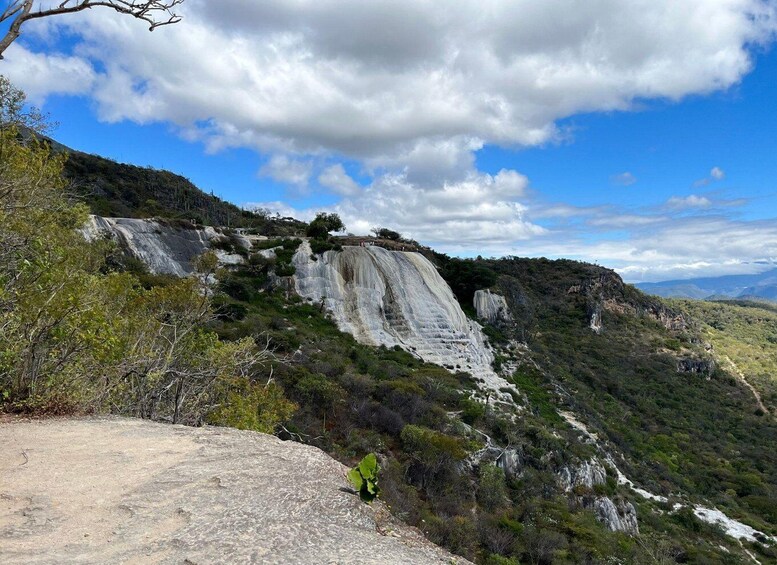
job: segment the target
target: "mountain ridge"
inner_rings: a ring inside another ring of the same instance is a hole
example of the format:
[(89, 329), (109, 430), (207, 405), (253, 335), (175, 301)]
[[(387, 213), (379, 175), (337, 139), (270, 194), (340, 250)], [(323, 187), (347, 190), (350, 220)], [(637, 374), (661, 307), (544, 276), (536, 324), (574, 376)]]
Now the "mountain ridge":
[(777, 267), (758, 274), (728, 275), (717, 277), (705, 277), (657, 282), (653, 283), (634, 283), (636, 287), (648, 293), (668, 298), (685, 298), (706, 299), (716, 297), (738, 298), (755, 297), (777, 302)]

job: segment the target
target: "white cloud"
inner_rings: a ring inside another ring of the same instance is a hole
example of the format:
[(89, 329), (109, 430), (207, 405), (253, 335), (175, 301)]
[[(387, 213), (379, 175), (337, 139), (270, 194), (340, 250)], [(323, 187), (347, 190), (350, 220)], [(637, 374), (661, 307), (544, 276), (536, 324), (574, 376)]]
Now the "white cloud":
[[(711, 200), (712, 208), (700, 208), (695, 215), (687, 215), (684, 209), (664, 209), (640, 214), (630, 213), (611, 207), (576, 207), (568, 205), (545, 206), (504, 201), (480, 204), (478, 198), (488, 193), (495, 178), (487, 174), (436, 190), (419, 190), (407, 185), (402, 177), (387, 178), (367, 188), (362, 195), (326, 209), (340, 214), (351, 232), (365, 234), (375, 225), (388, 227), (429, 244), (439, 251), (489, 256), (513, 255), (557, 258), (562, 257), (594, 262), (614, 268), (628, 281), (651, 281), (739, 273), (766, 269), (777, 264), (777, 222), (770, 220), (749, 221), (732, 219), (714, 211), (719, 202)], [(282, 203), (268, 203), (261, 205), (288, 215), (310, 219), (321, 209), (295, 210)], [(584, 221), (559, 228), (543, 227), (532, 221), (536, 218), (578, 218)]]
[[(600, 210), (593, 213), (591, 218), (577, 229), (550, 230), (542, 236), (520, 243), (521, 255), (572, 258), (602, 264), (615, 269), (628, 281), (651, 281), (750, 272), (760, 263), (757, 269), (764, 270), (777, 266), (777, 223), (773, 219), (753, 221), (737, 220), (713, 213), (688, 216), (679, 211), (646, 214), (630, 217), (625, 213), (623, 222), (611, 211)], [(533, 214), (528, 210), (525, 216), (530, 220)], [(507, 248), (499, 254), (511, 252)]]
[[(709, 93), (736, 85), (752, 67), (751, 47), (772, 43), (777, 27), (777, 6), (761, 0), (461, 0), (443, 5), (429, 0), (188, 0), (181, 6), (184, 22), (150, 33), (137, 22), (102, 9), (51, 21), (30, 22), (27, 32), (63, 30), (78, 36), (70, 55), (33, 53), (19, 43), (8, 50), (2, 71), (39, 101), (51, 93), (90, 94), (103, 121), (172, 122), (187, 139), (202, 141), (211, 152), (230, 147), (249, 147), (271, 157), (259, 172), (302, 192), (313, 178), (343, 199), (330, 210), (340, 213), (351, 231), (365, 233), (377, 223), (450, 252), (578, 257), (613, 265), (634, 279), (648, 272), (673, 276), (708, 265), (777, 257), (777, 222), (739, 222), (715, 215), (720, 203), (709, 196), (674, 197), (653, 212), (536, 203), (524, 176), (509, 169), (492, 176), (476, 170), (475, 153), (487, 143), (513, 147), (549, 144), (563, 137), (555, 122), (578, 113), (627, 110), (643, 99), (679, 100), (688, 95)], [(335, 163), (343, 158), (353, 159), (372, 180), (363, 189)], [(309, 220), (315, 211), (272, 202), (269, 206)], [(703, 184), (724, 178), (717, 166)], [(622, 173), (620, 183), (633, 185), (634, 175)]]
[(346, 172), (342, 165), (338, 163), (324, 169), (318, 177), (319, 183), (323, 186), (330, 189), (334, 193), (343, 196), (355, 196), (360, 192), (361, 188)]
[(637, 182), (637, 178), (630, 172), (624, 172), (619, 174), (611, 176), (611, 183), (622, 186), (631, 186)]
[(0, 69), (4, 75), (12, 78), (15, 86), (23, 90), (27, 95), (29, 101), (35, 104), (40, 104), (44, 102), (46, 97), (55, 94), (78, 95), (91, 93), (96, 79), (96, 73), (89, 62), (78, 57), (33, 53), (17, 43), (10, 46)]
[[(502, 170), (495, 175), (473, 173), (465, 180), (445, 184), (436, 188), (420, 188), (408, 182), (406, 175), (382, 175), (369, 186), (327, 210), (339, 213), (350, 232), (366, 235), (375, 224), (394, 229), (405, 235), (447, 251), (459, 251), (471, 249), (494, 249), (512, 245), (516, 242), (544, 234), (546, 230), (525, 218), (526, 206), (514, 200), (526, 194), (527, 178), (512, 170)], [(305, 209), (294, 212), (301, 217), (311, 217), (314, 210)], [(277, 209), (272, 203), (259, 203), (260, 207)], [(289, 208), (285, 207), (282, 213), (289, 213)]]
[(725, 178), (725, 172), (720, 168), (716, 166), (711, 169), (708, 177), (696, 180), (693, 184), (694, 187), (701, 187), (708, 186), (711, 182), (719, 181)]
[(667, 201), (666, 206), (671, 209), (678, 210), (693, 208), (708, 208), (712, 205), (712, 201), (708, 198), (704, 196), (694, 195), (693, 194), (686, 197), (681, 197), (673, 196)]
[[(584, 0), (463, 0), (443, 6), (436, 2), (412, 0), (270, 0), (258, 3), (251, 0), (189, 0), (180, 7), (185, 21), (149, 34), (143, 25), (104, 9), (55, 20), (83, 39), (74, 50), (81, 74), (97, 73), (97, 80), (77, 80), (79, 92), (91, 90), (103, 120), (169, 121), (207, 142), (210, 148), (246, 146), (272, 152), (345, 155), (377, 168), (391, 168), (419, 186), (439, 178), (459, 182), (472, 171), (472, 152), (486, 143), (535, 146), (558, 138), (555, 120), (581, 112), (629, 109), (635, 99), (656, 98), (679, 99), (689, 94), (710, 92), (734, 85), (752, 68), (748, 46), (771, 42), (777, 20), (774, 3), (753, 0), (600, 0), (594, 3)], [(23, 63), (29, 53), (17, 48), (7, 54), (8, 72), (16, 82), (32, 84), (37, 97), (62, 90), (62, 56), (37, 55), (46, 62), (31, 72)]]
[(259, 175), (271, 178), (277, 181), (302, 189), (306, 189), (312, 173), (312, 164), (305, 161), (295, 160), (283, 155), (273, 155), (267, 163), (260, 168)]

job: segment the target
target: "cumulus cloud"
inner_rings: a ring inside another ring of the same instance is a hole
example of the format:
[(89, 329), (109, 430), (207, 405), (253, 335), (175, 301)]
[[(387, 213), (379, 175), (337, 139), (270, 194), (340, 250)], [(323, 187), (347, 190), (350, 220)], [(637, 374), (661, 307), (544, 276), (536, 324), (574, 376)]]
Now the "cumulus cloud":
[(97, 78), (97, 74), (89, 62), (79, 57), (33, 53), (17, 43), (11, 45), (6, 53), (2, 70), (4, 74), (12, 78), (15, 86), (22, 89), (32, 103), (39, 104), (43, 103), (46, 97), (54, 94), (79, 95), (91, 93)]
[(725, 178), (725, 173), (720, 167), (714, 166), (710, 171), (709, 175), (701, 179), (696, 180), (693, 185), (695, 187), (699, 187), (708, 186), (711, 182), (719, 181)]
[[(401, 232), (404, 236), (419, 240), (447, 251), (465, 251), (473, 248), (490, 249), (509, 247), (516, 242), (545, 234), (548, 230), (526, 219), (526, 206), (515, 200), (525, 195), (528, 184), (526, 177), (512, 170), (502, 170), (495, 175), (474, 173), (462, 181), (446, 183), (435, 188), (421, 188), (409, 182), (404, 174), (379, 176), (369, 187), (325, 210), (339, 213), (351, 233), (367, 234), (374, 225), (379, 224)], [(273, 203), (254, 203), (253, 205), (303, 217), (312, 217), (318, 209), (304, 209), (292, 210), (286, 205), (280, 208)]]
[(630, 186), (636, 183), (637, 179), (632, 173), (628, 172), (624, 172), (619, 174), (611, 176), (611, 183), (622, 186)]
[(298, 188), (307, 188), (312, 171), (312, 165), (308, 162), (292, 159), (285, 155), (273, 155), (267, 163), (260, 168), (259, 172), (259, 176), (268, 177), (280, 182), (294, 186)]
[[(709, 196), (674, 197), (653, 213), (538, 203), (529, 192), (527, 179), (512, 169), (489, 175), (476, 169), (475, 153), (487, 144), (515, 147), (543, 145), (563, 138), (556, 122), (581, 112), (626, 111), (643, 99), (677, 100), (735, 86), (752, 67), (751, 47), (772, 43), (777, 25), (776, 4), (760, 0), (544, 0), (463, 0), (446, 4), (424, 0), (188, 0), (180, 8), (185, 21), (149, 34), (141, 24), (106, 10), (94, 10), (58, 20), (30, 22), (27, 32), (57, 30), (72, 34), (68, 54), (34, 52), (23, 41), (7, 51), (4, 72), (38, 101), (53, 93), (89, 94), (101, 119), (108, 121), (163, 122), (175, 124), (186, 139), (202, 141), (210, 152), (238, 146), (258, 150), (266, 161), (259, 173), (301, 191), (309, 190), (311, 178), (342, 199), (328, 210), (339, 212), (351, 231), (366, 233), (376, 222), (450, 252), (568, 256), (608, 262), (637, 277), (642, 269), (665, 274), (729, 258), (777, 257), (775, 222), (737, 222), (714, 214), (718, 204)], [(359, 165), (371, 182), (362, 188), (336, 163), (346, 157)], [(285, 213), (307, 218), (316, 212), (275, 203)], [(623, 185), (633, 184), (635, 177), (624, 173), (614, 178)], [(724, 172), (716, 166), (707, 179), (720, 180)]]
[(346, 172), (344, 168), (340, 163), (326, 167), (318, 177), (318, 180), (321, 185), (329, 189), (334, 193), (343, 196), (356, 196), (360, 191), (360, 187)]
[[(610, 206), (594, 207), (577, 207), (569, 205), (518, 204), (507, 200), (479, 205), (477, 197), (488, 192), (495, 178), (483, 175), (438, 190), (426, 191), (414, 189), (400, 177), (388, 179), (367, 188), (361, 197), (324, 209), (341, 214), (350, 232), (365, 234), (376, 224), (396, 229), (405, 235), (432, 244), (436, 249), (450, 253), (480, 254), (487, 256), (513, 255), (573, 258), (603, 264), (616, 269), (627, 281), (653, 281), (766, 270), (777, 265), (777, 223), (773, 219), (749, 221), (728, 217), (717, 211), (721, 203), (712, 199), (710, 207), (697, 207), (695, 214), (687, 215), (687, 208), (653, 210), (636, 213)], [(294, 209), (283, 203), (264, 203), (264, 207), (289, 215), (311, 219), (320, 209)], [(538, 218), (578, 219), (559, 228), (537, 224)], [(418, 210), (418, 214), (404, 214), (407, 209)]]
[[(711, 92), (737, 83), (752, 66), (748, 46), (770, 42), (776, 28), (775, 6), (760, 0), (639, 0), (563, 1), (465, 0), (448, 5), (416, 0), (271, 0), (259, 3), (249, 0), (190, 0), (180, 7), (185, 21), (149, 35), (143, 26), (103, 9), (56, 21), (81, 38), (72, 57), (36, 54), (36, 60), (45, 61), (34, 72), (37, 97), (60, 91), (63, 59), (79, 67), (79, 73), (96, 78), (77, 82), (94, 96), (100, 116), (107, 120), (171, 121), (192, 137), (198, 135), (213, 149), (242, 145), (265, 151), (305, 154), (332, 153), (370, 162), (369, 166), (401, 169), (413, 183), (422, 184), (434, 175), (458, 182), (471, 172), (472, 152), (486, 143), (523, 146), (545, 143), (557, 137), (556, 120), (579, 112), (625, 110), (640, 98), (679, 99), (689, 94)], [(19, 49), (7, 53), (13, 80), (32, 82), (23, 61), (30, 53)]]

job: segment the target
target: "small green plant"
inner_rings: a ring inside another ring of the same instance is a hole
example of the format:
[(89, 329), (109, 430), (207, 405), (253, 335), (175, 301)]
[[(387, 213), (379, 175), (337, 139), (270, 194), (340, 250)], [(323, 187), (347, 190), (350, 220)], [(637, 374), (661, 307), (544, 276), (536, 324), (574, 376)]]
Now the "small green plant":
[(348, 478), (363, 501), (369, 504), (377, 497), (380, 492), (377, 477), (380, 467), (377, 462), (375, 453), (370, 453), (363, 458), (359, 464), (348, 472)]

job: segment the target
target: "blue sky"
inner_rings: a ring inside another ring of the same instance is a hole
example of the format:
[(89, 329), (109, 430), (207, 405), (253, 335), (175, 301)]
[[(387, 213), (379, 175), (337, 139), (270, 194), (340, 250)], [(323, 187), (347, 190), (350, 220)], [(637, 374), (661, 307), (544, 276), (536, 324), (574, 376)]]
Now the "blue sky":
[(436, 2), (269, 1), (225, 0), (219, 4), (190, 0), (182, 7), (183, 22), (148, 33), (142, 24), (104, 11), (31, 23), (0, 68), (60, 125), (53, 136), (70, 147), (127, 162), (172, 170), (228, 200), (309, 219), (318, 210), (337, 211), (354, 233), (366, 233), (373, 225), (387, 226), (450, 254), (573, 257), (616, 268), (630, 282), (759, 271), (777, 263), (777, 110), (777, 55), (773, 47), (777, 25), (775, 2), (762, 0), (598, 1), (553, 0), (540, 5), (525, 1), (459, 2), (442, 11)]

